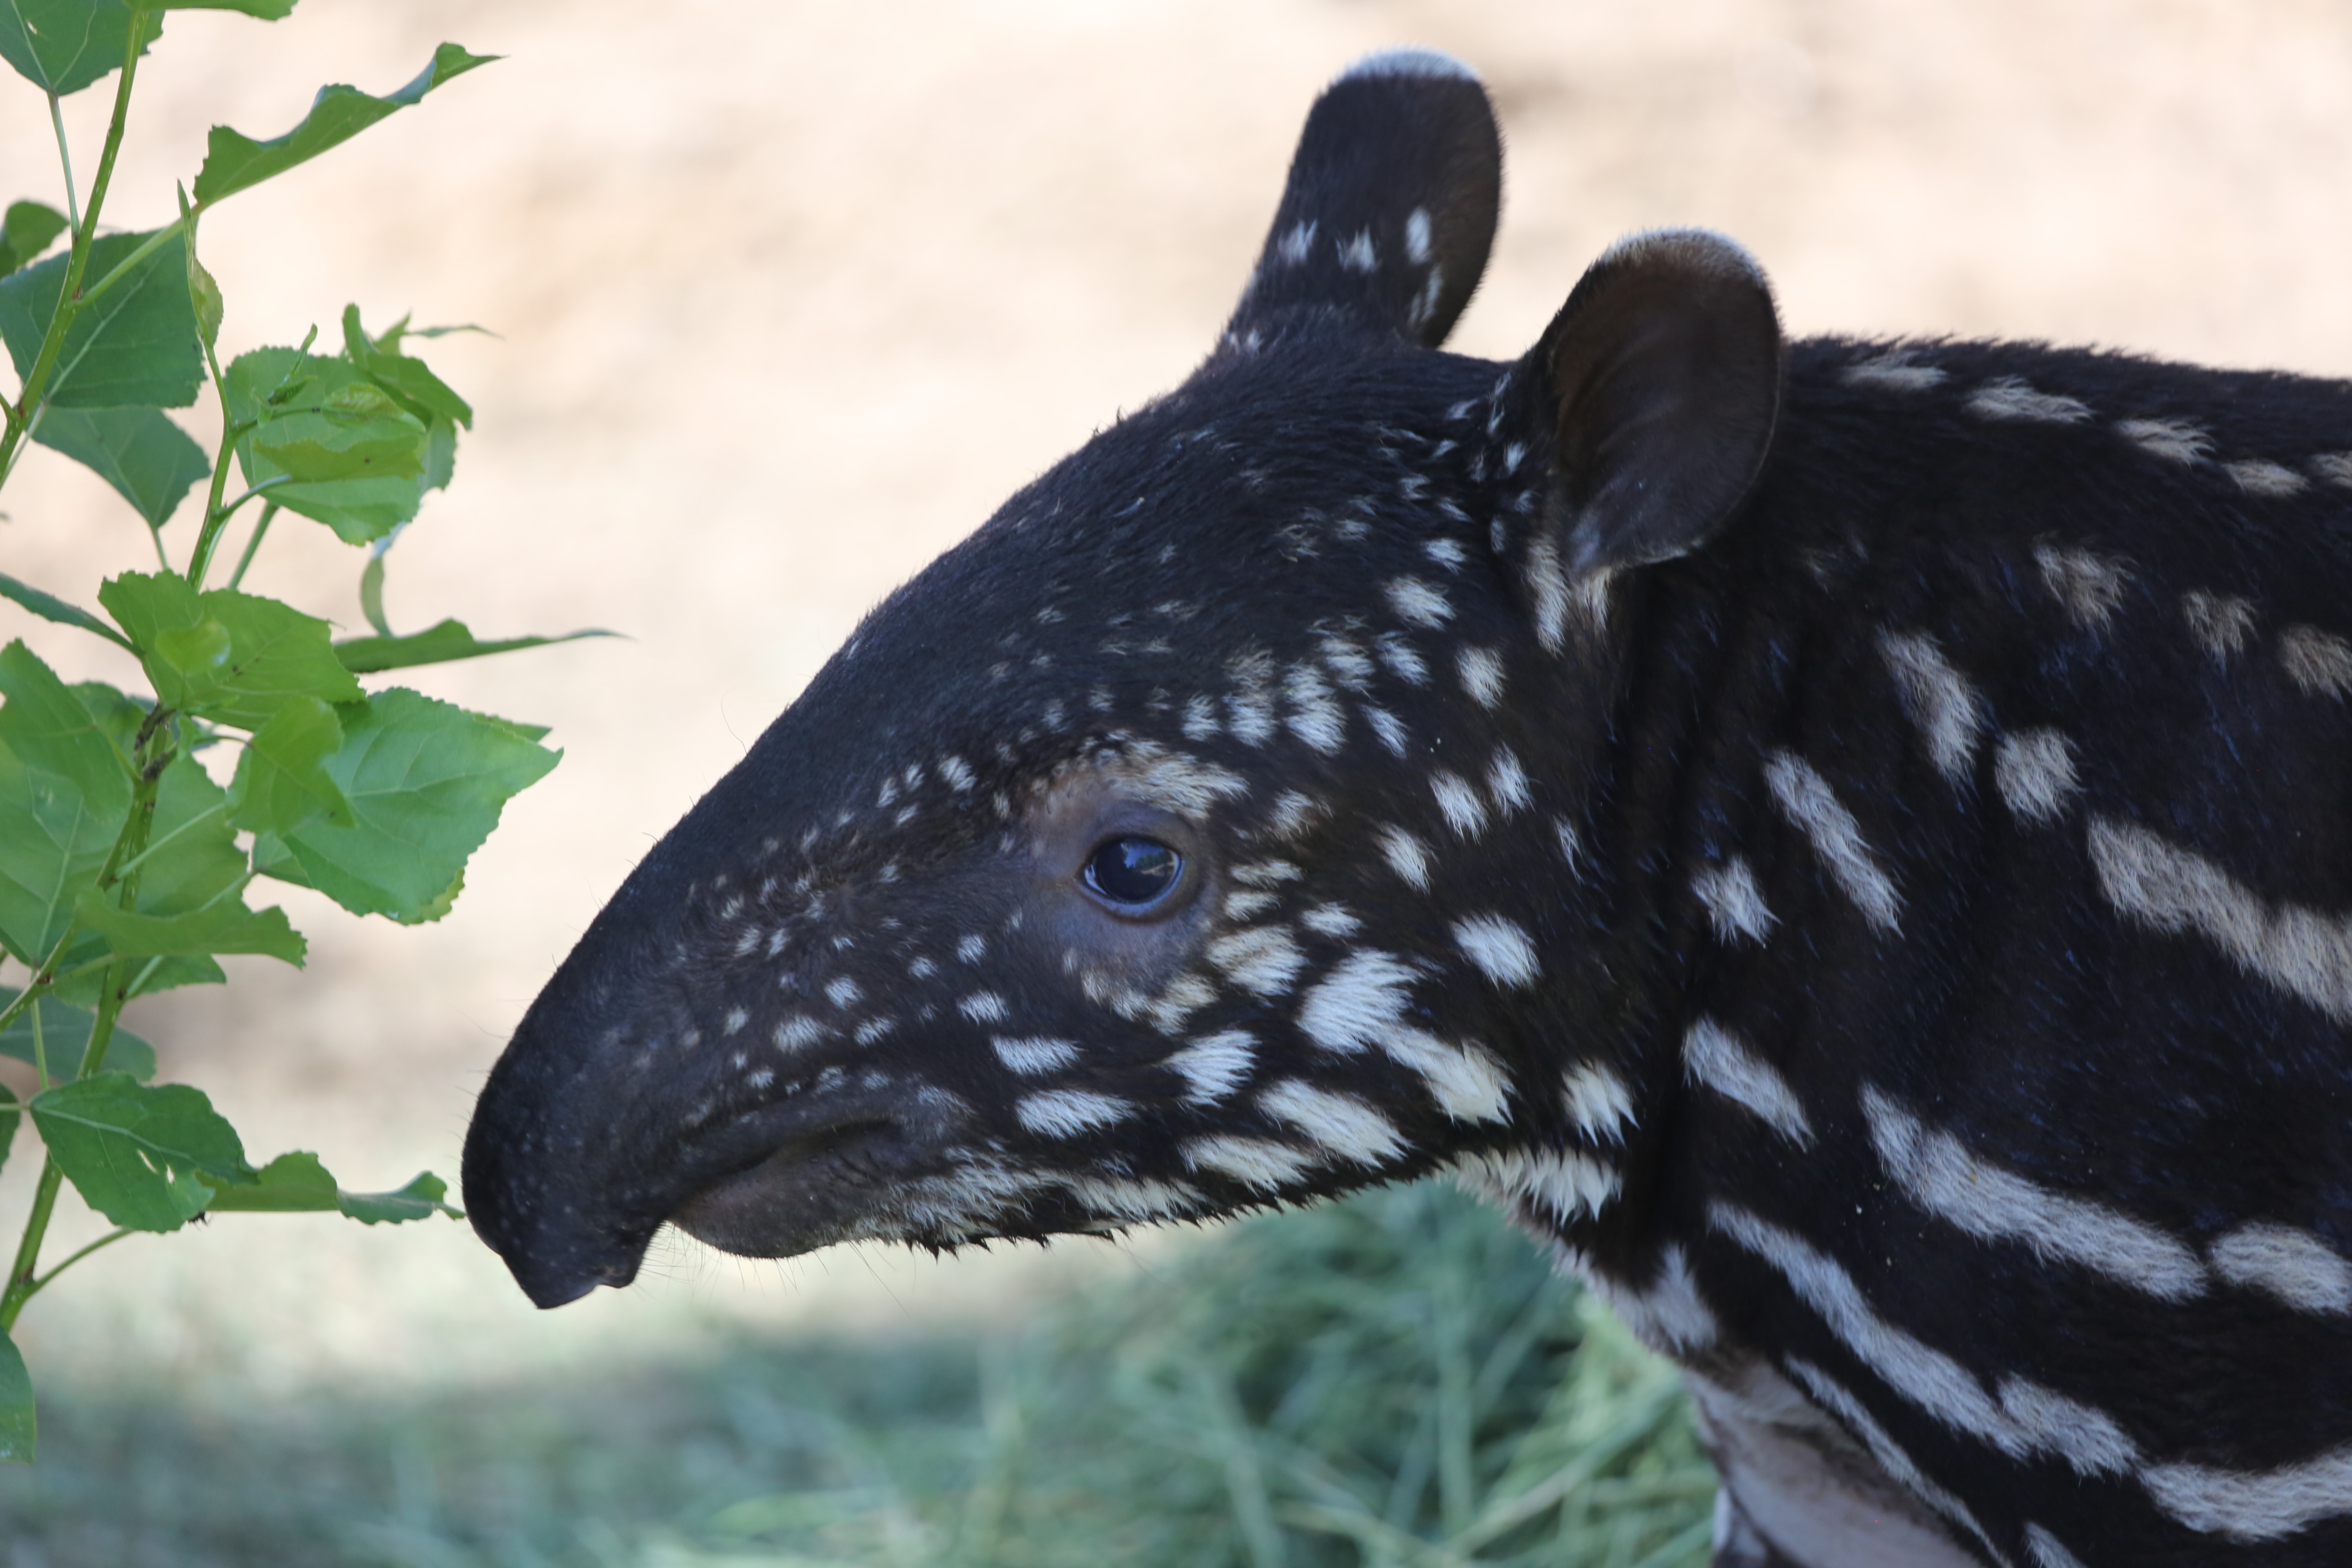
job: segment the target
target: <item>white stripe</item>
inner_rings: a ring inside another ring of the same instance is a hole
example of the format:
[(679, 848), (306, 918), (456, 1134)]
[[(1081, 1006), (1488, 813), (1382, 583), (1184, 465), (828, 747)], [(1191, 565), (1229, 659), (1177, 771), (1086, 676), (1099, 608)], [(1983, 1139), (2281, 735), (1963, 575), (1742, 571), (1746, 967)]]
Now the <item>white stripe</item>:
[(1588, 1269), (1586, 1281), (1641, 1342), (1663, 1355), (1684, 1356), (1711, 1347), (1720, 1335), (1717, 1318), (1698, 1291), (1685, 1248), (1676, 1243), (1663, 1247), (1656, 1277), (1650, 1286), (1638, 1289)]
[(1933, 639), (1924, 635), (1881, 632), (1877, 647), (1898, 687), (1906, 713), (1922, 731), (1931, 763), (1948, 782), (1958, 785), (1968, 779), (1979, 736), (1990, 721), (1986, 704), (1967, 679), (1948, 660)]
[(2029, 1522), (2026, 1529), (2026, 1541), (2029, 1553), (2036, 1568), (2085, 1568), (2081, 1561), (2039, 1524)]
[(1015, 1073), (1032, 1076), (1073, 1066), (1080, 1056), (1076, 1043), (1070, 1040), (1048, 1037), (992, 1037), (992, 1047), (1003, 1065)]
[(1850, 1392), (1809, 1363), (1792, 1356), (1786, 1363), (1787, 1369), (1822, 1405), (1836, 1415), (1863, 1443), (1890, 1477), (1947, 1519), (1969, 1531), (1998, 1563), (2007, 1561), (1964, 1503), (1954, 1494), (1927, 1479), (1907, 1454)]
[(1056, 1138), (1068, 1137), (1126, 1119), (1135, 1108), (1125, 1100), (1084, 1090), (1055, 1089), (1024, 1097), (1015, 1105), (1016, 1117), (1028, 1131)]
[(2303, 999), (2341, 1023), (2352, 1023), (2352, 919), (2327, 916), (2291, 904), (2270, 906), (2214, 862), (2190, 850), (2172, 846), (2142, 826), (2099, 816), (2089, 825), (2089, 849), (2103, 891), (2117, 910), (2168, 935), (2193, 930), (2217, 945), (2246, 971)]
[(2276, 1224), (2252, 1223), (2232, 1230), (2208, 1245), (2208, 1257), (2218, 1275), (2233, 1285), (2263, 1290), (2291, 1307), (2309, 1313), (2341, 1316), (2352, 1312), (2352, 1265), (2312, 1233)]
[(1776, 1068), (1753, 1054), (1739, 1038), (1713, 1020), (1702, 1017), (1687, 1031), (1683, 1047), (1685, 1075), (1689, 1083), (1707, 1088), (1744, 1107), (1799, 1147), (1811, 1147), (1814, 1137), (1801, 1102)]
[(2004, 376), (1985, 383), (1966, 401), (1969, 410), (1989, 419), (2059, 423), (2076, 423), (2090, 416), (2088, 405), (2072, 397), (2038, 391), (2017, 376)]
[(2192, 1464), (2153, 1465), (2142, 1473), (2141, 1481), (2158, 1506), (2189, 1528), (2242, 1542), (2276, 1540), (2294, 1533), (2323, 1519), (2352, 1514), (2352, 1447), (2341, 1447), (2319, 1457), (2266, 1472), (2242, 1472)]
[(1297, 1080), (1285, 1080), (1258, 1094), (1257, 1104), (1270, 1115), (1299, 1130), (1321, 1146), (1355, 1163), (1374, 1168), (1393, 1162), (1406, 1148), (1394, 1125), (1370, 1105), (1353, 1096), (1322, 1089)]
[(2074, 1262), (2166, 1301), (2188, 1300), (2203, 1293), (2209, 1283), (2204, 1267), (2191, 1248), (2159, 1229), (2104, 1205), (2060, 1194), (1979, 1159), (1949, 1133), (1931, 1130), (1874, 1086), (1864, 1085), (1859, 1096), (1874, 1148), (1891, 1176), (1913, 1203), (1972, 1236), (1988, 1240), (2020, 1240), (2043, 1260)]
[(1766, 782), (1790, 820), (1807, 835), (1822, 867), (1872, 923), (1890, 934), (1898, 931), (1901, 899), (1888, 875), (1879, 867), (1853, 816), (1836, 798), (1829, 784), (1810, 764), (1783, 749), (1772, 752), (1764, 768)]
[(1194, 1139), (1181, 1145), (1184, 1157), (1192, 1169), (1214, 1171), (1255, 1188), (1270, 1191), (1299, 1178), (1313, 1168), (1315, 1162), (1302, 1152), (1267, 1140), (1225, 1136)]

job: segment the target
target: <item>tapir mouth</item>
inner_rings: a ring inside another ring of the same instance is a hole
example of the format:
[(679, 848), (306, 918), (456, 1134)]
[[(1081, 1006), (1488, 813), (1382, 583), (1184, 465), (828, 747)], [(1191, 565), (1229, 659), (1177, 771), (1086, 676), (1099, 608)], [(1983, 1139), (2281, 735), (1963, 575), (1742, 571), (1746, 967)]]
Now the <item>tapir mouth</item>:
[(786, 1258), (870, 1234), (871, 1216), (894, 1184), (938, 1165), (933, 1141), (914, 1134), (903, 1121), (887, 1113), (844, 1108), (845, 1114), (795, 1131), (755, 1161), (693, 1191), (667, 1217), (687, 1234), (722, 1251), (744, 1257)]

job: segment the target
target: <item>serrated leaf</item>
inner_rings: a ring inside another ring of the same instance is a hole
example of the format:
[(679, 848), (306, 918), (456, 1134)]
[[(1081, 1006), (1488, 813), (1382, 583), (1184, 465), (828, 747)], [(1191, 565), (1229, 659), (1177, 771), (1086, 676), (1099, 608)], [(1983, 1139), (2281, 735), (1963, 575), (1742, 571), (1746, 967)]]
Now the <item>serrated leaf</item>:
[(255, 1184), (225, 1185), (215, 1192), (207, 1209), (208, 1213), (251, 1212), (334, 1212), (338, 1207), (339, 1190), (334, 1180), (313, 1152), (294, 1152), (280, 1155), (259, 1169)]
[[(32, 1065), (45, 1053), (52, 1077), (68, 1077), (77, 1072), (95, 1023), (94, 1013), (48, 995), (38, 997), (4, 1029), (0, 1029), (0, 1054)], [(129, 1072), (142, 1082), (152, 1077), (156, 1067), (152, 1044), (118, 1024), (109, 1040), (105, 1068)], [(13, 1004), (18, 993), (13, 988), (0, 986), (0, 1009)], [(40, 1054), (36, 1052), (33, 1020), (37, 1012), (41, 1029)]]
[(162, 527), (194, 485), (209, 477), (212, 462), (197, 445), (160, 409), (142, 407), (85, 409), (51, 406), (46, 411), (33, 438), (89, 468), (117, 490), (151, 528)]
[[(51, 408), (178, 407), (193, 404), (204, 371), (196, 321), (187, 288), (184, 242), (174, 234), (89, 304), (73, 321), (41, 396)], [(0, 279), (0, 330), (20, 378), (29, 373), (56, 311), (71, 254), (64, 253)], [(84, 284), (87, 290), (153, 237), (142, 233), (105, 236), (92, 242)]]
[(5, 574), (0, 574), (0, 597), (5, 597), (42, 618), (94, 633), (129, 650), (131, 643), (99, 618), (47, 593)]
[(155, 916), (121, 910), (94, 890), (81, 893), (76, 902), (76, 916), (85, 927), (103, 938), (110, 950), (127, 959), (248, 953), (273, 956), (299, 967), (304, 963), (306, 942), (290, 926), (282, 910), (275, 907), (254, 911), (232, 898), (208, 908), (180, 914)]
[(347, 305), (342, 319), (346, 357), (421, 420), (446, 419), (470, 428), (473, 412), (469, 405), (421, 362), (380, 345), (363, 331), (356, 305)]
[(471, 55), (457, 45), (444, 43), (437, 48), (431, 64), (413, 80), (391, 93), (377, 98), (343, 84), (331, 84), (320, 90), (304, 120), (289, 132), (265, 142), (257, 142), (226, 127), (215, 125), (209, 134), (206, 157), (193, 187), (198, 204), (210, 204), (258, 184), (319, 155), (404, 107), (412, 106), (438, 86), (498, 57)]
[[(122, 0), (0, 0), (0, 57), (37, 87), (60, 97), (83, 89), (123, 65), (131, 37), (131, 8)], [(141, 53), (160, 35), (162, 17), (152, 13), (146, 19)]]
[(45, 1090), (29, 1101), (29, 1110), (51, 1156), (89, 1205), (121, 1227), (157, 1232), (174, 1230), (211, 1203), (215, 1188), (255, 1181), (236, 1131), (200, 1091), (185, 1085), (142, 1086), (126, 1073), (110, 1071)]
[(247, 730), (257, 730), (292, 696), (310, 696), (332, 704), (359, 696), (357, 683), (334, 658), (328, 624), (274, 600), (223, 589), (198, 594), (176, 574), (128, 573), (101, 584), (100, 602), (128, 634), (162, 701), (171, 707)]
[(378, 540), (415, 516), (426, 491), (446, 481), (448, 466), (439, 449), (437, 431), (399, 407), (375, 382), (344, 359), (314, 357), (289, 348), (267, 348), (240, 355), (224, 373), (223, 395), (233, 420), (256, 426), (236, 444), (240, 467), (248, 486), (269, 485), (267, 495), (274, 504), (326, 524), (348, 543), (363, 544)]
[(0, 1331), (0, 1460), (30, 1464), (35, 1459), (37, 1422), (32, 1386), (22, 1355), (4, 1330)]
[(0, 948), (26, 965), (37, 965), (67, 929), (76, 895), (94, 883), (127, 816), (127, 808), (89, 801), (76, 785), (57, 774), (26, 765), (5, 742), (0, 742)]
[(67, 216), (38, 202), (20, 201), (11, 204), (0, 222), (0, 275), (10, 273), (30, 263), (69, 226)]
[(454, 619), (446, 619), (425, 631), (404, 637), (350, 637), (333, 645), (337, 657), (353, 674), (365, 674), (475, 658), (592, 637), (611, 637), (618, 634), (593, 628), (553, 636), (532, 636), (489, 641), (478, 640), (463, 624)]
[(467, 859), (494, 828), (505, 802), (553, 767), (561, 756), (523, 738), (503, 723), (400, 688), (340, 709), (345, 744), (326, 766), (352, 805), (355, 824), (348, 828), (316, 821), (284, 836), (260, 836), (253, 849), (257, 871), (315, 889), (355, 913), (381, 913), (409, 923), (436, 917), (446, 908)]
[(229, 791), (230, 826), (241, 829), (283, 836), (321, 817), (341, 827), (354, 826), (351, 806), (324, 765), (344, 741), (334, 709), (312, 697), (289, 699), (271, 720), (255, 733), (241, 757)]
[(0, 738), (24, 763), (59, 775), (79, 789), (94, 809), (108, 814), (127, 813), (131, 795), (131, 780), (125, 758), (76, 694), (19, 639), (0, 649)]
[(344, 1215), (363, 1224), (397, 1223), (426, 1219), (437, 1212), (453, 1219), (464, 1219), (464, 1212), (442, 1201), (448, 1188), (446, 1182), (425, 1171), (398, 1190), (373, 1194), (339, 1193), (339, 1206)]

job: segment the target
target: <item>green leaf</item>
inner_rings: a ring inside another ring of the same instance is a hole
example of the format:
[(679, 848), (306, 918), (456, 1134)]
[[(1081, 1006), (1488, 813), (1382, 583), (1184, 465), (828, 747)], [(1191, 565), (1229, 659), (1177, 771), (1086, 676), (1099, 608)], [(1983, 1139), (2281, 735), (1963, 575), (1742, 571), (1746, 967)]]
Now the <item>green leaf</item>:
[(373, 1194), (339, 1193), (339, 1206), (343, 1214), (364, 1224), (394, 1223), (425, 1219), (437, 1212), (457, 1220), (465, 1217), (462, 1211), (442, 1201), (447, 1190), (446, 1183), (428, 1172), (420, 1173), (402, 1188), (391, 1192)]
[(260, 1168), (253, 1185), (225, 1185), (215, 1194), (206, 1212), (333, 1212), (339, 1207), (339, 1190), (334, 1180), (313, 1152), (294, 1152), (280, 1155)]
[(94, 633), (129, 650), (132, 645), (112, 627), (83, 610), (14, 577), (0, 573), (0, 597), (6, 598), (42, 618)]
[(120, 493), (152, 529), (163, 525), (194, 485), (209, 477), (212, 463), (203, 450), (162, 411), (149, 407), (87, 409), (50, 406), (35, 430), (35, 440), (89, 468)]
[(542, 749), (504, 723), (399, 688), (340, 710), (345, 744), (326, 767), (351, 804), (356, 824), (349, 828), (317, 820), (286, 835), (260, 835), (253, 848), (257, 871), (323, 892), (354, 913), (381, 913), (408, 923), (436, 918), (452, 896), (467, 859), (497, 824), (504, 802), (553, 768), (561, 754)]
[(20, 1352), (5, 1331), (0, 1331), (0, 1460), (33, 1463), (36, 1447), (36, 1415), (31, 1380)]
[(375, 98), (346, 85), (333, 84), (320, 89), (305, 119), (288, 133), (259, 142), (225, 126), (215, 126), (209, 134), (206, 157), (194, 183), (194, 193), (198, 204), (209, 204), (252, 186), (310, 160), (404, 107), (414, 105), (433, 89), (498, 57), (471, 55), (457, 45), (444, 43), (437, 48), (431, 64), (413, 80), (393, 93)]
[(276, 957), (299, 968), (303, 963), (307, 944), (277, 907), (254, 911), (233, 899), (205, 909), (175, 915), (157, 916), (122, 911), (92, 889), (78, 896), (75, 913), (84, 926), (101, 936), (115, 953), (129, 958), (255, 953)]
[(274, 600), (222, 589), (198, 594), (176, 574), (127, 573), (103, 584), (100, 602), (130, 637), (162, 701), (172, 707), (248, 730), (257, 730), (292, 696), (310, 696), (330, 702), (348, 701), (361, 695), (356, 681), (334, 658), (328, 624)]
[(256, 732), (240, 759), (228, 795), (232, 807), (228, 821), (233, 827), (283, 836), (321, 817), (339, 826), (355, 826), (350, 805), (324, 765), (344, 742), (334, 709), (312, 697), (289, 698), (270, 721)]
[(446, 619), (428, 630), (405, 637), (350, 637), (333, 645), (337, 658), (356, 675), (475, 658), (590, 637), (611, 637), (618, 634), (593, 628), (556, 636), (532, 636), (490, 641), (478, 641), (465, 626), (455, 619)]
[(347, 305), (342, 316), (346, 357), (422, 421), (439, 417), (470, 428), (473, 414), (471, 406), (423, 363), (368, 338), (362, 327), (357, 305)]
[(77, 696), (19, 639), (0, 649), (0, 741), (25, 763), (61, 776), (79, 789), (94, 809), (109, 815), (127, 814), (131, 794), (131, 780), (125, 757)]
[[(396, 537), (396, 533), (379, 542), (370, 552), (359, 584), (359, 595), (363, 616), (379, 637), (387, 639), (394, 637), (383, 606), (383, 595), (386, 552)], [(343, 645), (338, 645), (338, 657), (342, 657)]]
[(268, 485), (268, 498), (280, 507), (325, 523), (348, 543), (362, 544), (381, 538), (415, 516), (425, 492), (446, 480), (446, 467), (436, 451), (436, 430), (404, 409), (363, 371), (341, 358), (319, 358), (292, 349), (268, 348), (240, 355), (224, 373), (223, 395), (234, 421), (255, 427), (236, 443), (240, 467), (248, 486)]
[(143, 914), (177, 915), (209, 907), (247, 874), (247, 857), (236, 847), (227, 795), (194, 759), (184, 752), (174, 757), (161, 777), (155, 815), (151, 826), (147, 849), (138, 864), (138, 911)]
[(34, 1097), (28, 1107), (48, 1152), (88, 1204), (119, 1226), (156, 1232), (174, 1230), (211, 1203), (215, 1189), (256, 1180), (234, 1128), (215, 1111), (204, 1093), (185, 1085), (142, 1086), (126, 1073), (110, 1071), (52, 1088)]
[(196, 319), (200, 339), (208, 347), (215, 347), (219, 331), (225, 318), (225, 300), (216, 280), (199, 261), (191, 248), (188, 252), (187, 279), (193, 313)]
[(0, 742), (0, 948), (27, 966), (39, 964), (72, 920), (74, 896), (95, 882), (128, 814), (104, 802), (92, 802), (71, 782), (47, 770), (28, 766), (4, 742)]
[(234, 11), (259, 19), (271, 21), (284, 19), (289, 16), (298, 0), (157, 0), (158, 8), (164, 10), (215, 9)]
[[(75, 317), (42, 395), (52, 408), (178, 407), (193, 404), (204, 371), (196, 320), (188, 292), (184, 240), (175, 234), (142, 259)], [(29, 373), (56, 311), (71, 254), (66, 252), (0, 279), (0, 330), (20, 378)], [(153, 237), (149, 233), (105, 236), (92, 242), (84, 287), (90, 288)]]
[[(0, 0), (0, 57), (28, 80), (47, 92), (63, 97), (93, 84), (123, 65), (131, 37), (131, 8), (122, 0)], [(146, 20), (140, 53), (160, 35), (162, 16), (151, 14)]]
[[(67, 1004), (51, 994), (39, 997), (0, 1032), (0, 1054), (29, 1064), (37, 1064), (33, 1017), (37, 1012), (42, 1033), (40, 1046), (53, 1077), (68, 1077), (77, 1072), (96, 1020), (91, 1011)], [(110, 1038), (105, 1064), (109, 1068), (126, 1071), (142, 1081), (152, 1078), (156, 1068), (152, 1044), (118, 1025)], [(17, 994), (13, 988), (0, 986), (0, 1008), (13, 1004)]]
[(43, 204), (28, 200), (11, 204), (0, 224), (0, 276), (16, 270), (35, 260), (68, 226), (68, 216)]

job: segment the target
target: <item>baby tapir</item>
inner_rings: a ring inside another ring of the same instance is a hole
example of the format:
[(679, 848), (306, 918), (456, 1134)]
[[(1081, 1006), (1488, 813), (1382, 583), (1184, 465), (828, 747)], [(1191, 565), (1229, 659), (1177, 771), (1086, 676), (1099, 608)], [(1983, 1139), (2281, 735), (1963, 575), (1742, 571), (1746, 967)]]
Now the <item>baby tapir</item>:
[(1528, 354), (1506, 365), (1437, 352), (1481, 274), (1498, 206), (1499, 142), (1477, 80), (1442, 56), (1380, 55), (1339, 78), (1312, 110), (1269, 237), (1229, 326), (1188, 383), (1091, 440), (887, 601), (627, 881), (530, 1009), (483, 1094), (464, 1158), (473, 1222), (541, 1306), (627, 1281), (665, 1223), (740, 1255), (786, 1256), (858, 1237), (939, 1247), (1225, 1214), (1449, 1169), (1496, 1195), (1688, 1375), (1722, 1478), (1718, 1564), (2345, 1564), (2352, 1552), (2352, 386), (2007, 343), (1784, 341), (1757, 266), (1712, 234), (1646, 233), (1601, 257)]

